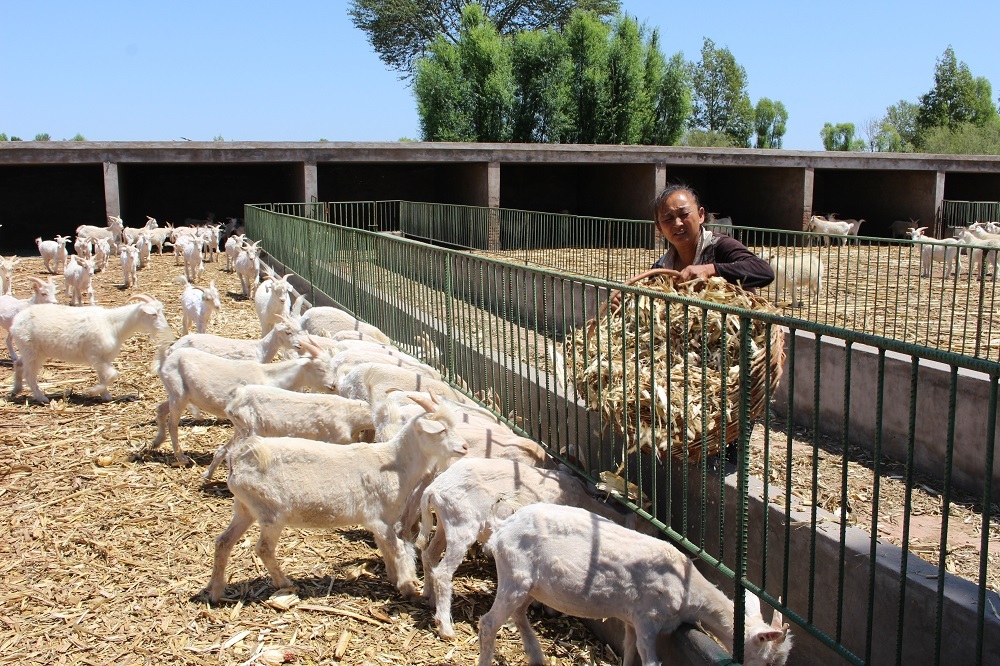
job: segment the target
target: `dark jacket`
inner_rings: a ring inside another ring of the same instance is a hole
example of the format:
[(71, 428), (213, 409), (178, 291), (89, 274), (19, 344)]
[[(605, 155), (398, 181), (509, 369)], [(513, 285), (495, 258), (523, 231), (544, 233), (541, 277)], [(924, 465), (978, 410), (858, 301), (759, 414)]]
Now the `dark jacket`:
[[(731, 283), (738, 284), (745, 288), (752, 288), (765, 286), (771, 283), (775, 277), (770, 264), (754, 254), (738, 240), (703, 228), (697, 252), (693, 263), (697, 265), (714, 264), (718, 275)], [(677, 260), (676, 250), (671, 246), (667, 252), (654, 263), (652, 268), (662, 268), (673, 269)]]

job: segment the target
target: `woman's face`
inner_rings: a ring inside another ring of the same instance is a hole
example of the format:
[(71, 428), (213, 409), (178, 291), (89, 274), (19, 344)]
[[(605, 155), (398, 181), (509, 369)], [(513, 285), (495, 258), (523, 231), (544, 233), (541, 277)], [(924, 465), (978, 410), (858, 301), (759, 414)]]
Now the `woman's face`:
[(705, 213), (703, 208), (697, 206), (694, 197), (686, 191), (678, 190), (670, 195), (661, 203), (656, 212), (656, 223), (659, 230), (673, 246), (696, 245), (700, 236)]

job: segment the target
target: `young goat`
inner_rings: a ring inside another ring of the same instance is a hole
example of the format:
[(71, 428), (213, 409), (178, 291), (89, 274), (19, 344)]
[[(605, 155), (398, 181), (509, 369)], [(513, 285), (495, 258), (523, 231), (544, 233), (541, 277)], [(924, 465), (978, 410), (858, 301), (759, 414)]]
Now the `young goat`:
[(139, 235), (135, 242), (135, 246), (138, 251), (138, 268), (144, 268), (148, 263), (152, 245), (150, 239), (145, 235)]
[[(233, 399), (225, 409), (226, 416), (234, 425), (234, 438), (256, 435), (264, 437), (291, 436), (337, 444), (344, 444), (362, 441), (372, 441), (374, 434), (370, 405), (365, 401), (347, 399), (337, 395), (302, 393), (269, 386), (249, 385), (238, 388)], [(222, 445), (217, 450), (211, 464), (204, 474), (205, 481), (209, 480), (218, 466), (228, 454), (229, 445)]]
[(231, 273), (234, 269), (235, 261), (239, 255), (244, 243), (245, 236), (241, 235), (233, 235), (226, 240), (224, 248), (226, 256), (226, 271)]
[[(665, 541), (634, 532), (583, 509), (541, 503), (523, 507), (496, 527), (486, 546), (497, 562), (497, 593), (492, 609), (479, 620), (480, 666), (492, 666), (497, 628), (513, 615), (531, 665), (547, 663), (525, 612), (532, 598), (569, 615), (590, 618), (616, 617), (625, 624), (624, 666), (634, 664), (636, 647), (644, 666), (661, 664), (655, 648), (658, 633), (675, 631), (681, 623), (700, 623), (733, 652), (734, 604), (695, 568), (693, 561)], [(744, 661), (745, 666), (783, 666), (791, 648), (791, 640), (777, 612), (770, 625), (763, 621), (755, 596), (747, 595)]]
[(203, 272), (204, 268), (202, 256), (202, 239), (195, 235), (182, 245), (182, 252), (187, 280), (192, 283), (196, 282)]
[(221, 312), (221, 305), (219, 293), (213, 280), (207, 288), (190, 284), (185, 276), (178, 276), (173, 282), (186, 286), (181, 296), (181, 303), (183, 316), (182, 321), (182, 334), (187, 336), (191, 323), (195, 326), (197, 333), (202, 334), (206, 332), (214, 312)]
[(75, 229), (77, 239), (84, 238), (89, 239), (92, 241), (101, 238), (107, 238), (111, 243), (113, 251), (117, 252), (119, 244), (122, 242), (122, 233), (123, 227), (122, 218), (115, 216), (108, 216), (108, 225), (105, 227), (99, 227), (91, 225), (80, 225)]
[(300, 330), (294, 322), (284, 321), (273, 328), (269, 334), (258, 340), (235, 339), (209, 334), (188, 334), (175, 341), (166, 352), (165, 357), (182, 348), (194, 348), (219, 357), (234, 360), (250, 360), (265, 364), (270, 363), (278, 352), (288, 349), (298, 349), (300, 345), (296, 336)]
[(124, 245), (121, 249), (121, 253), (119, 258), (123, 273), (123, 286), (127, 288), (137, 286), (137, 278), (139, 255), (138, 249), (132, 245)]
[[(494, 505), (501, 500), (516, 508), (538, 502), (543, 502), (580, 507), (619, 523), (627, 519), (614, 509), (588, 494), (583, 483), (568, 471), (538, 469), (515, 461), (466, 457), (456, 462), (430, 483), (420, 499), (420, 532), (415, 544), (422, 552), (424, 579), (423, 597), (436, 609), (435, 619), (441, 638), (449, 640), (455, 637), (451, 613), (452, 579), (469, 548), (476, 542), (485, 543), (491, 534), (490, 514)], [(437, 518), (436, 531), (432, 512)]]
[(161, 377), (168, 397), (157, 407), (158, 430), (149, 447), (153, 451), (165, 440), (168, 429), (176, 460), (185, 465), (190, 461), (180, 448), (178, 440), (178, 426), (180, 419), (188, 405), (221, 418), (225, 418), (225, 409), (240, 386), (249, 383), (266, 385), (289, 389), (309, 389), (331, 392), (336, 391), (336, 380), (329, 363), (329, 354), (308, 349), (313, 355), (274, 364), (262, 364), (251, 361), (238, 361), (225, 359), (194, 349), (180, 349), (163, 358), (163, 351), (152, 369)]
[(24, 380), (35, 399), (42, 403), (50, 402), (36, 383), (38, 372), (47, 359), (53, 358), (71, 363), (87, 364), (95, 369), (100, 382), (87, 393), (99, 395), (105, 400), (111, 400), (109, 386), (119, 374), (112, 364), (126, 339), (137, 333), (147, 333), (151, 338), (170, 337), (169, 327), (160, 302), (144, 294), (136, 294), (129, 299), (141, 301), (110, 309), (97, 306), (89, 307), (72, 307), (59, 304), (39, 304), (26, 308), (15, 317), (10, 329), (10, 335), (20, 355), (16, 362), (12, 397), (20, 393)]
[(298, 319), (303, 330), (311, 334), (331, 337), (335, 334), (342, 331), (348, 331), (362, 334), (382, 343), (391, 343), (391, 341), (381, 330), (376, 327), (361, 321), (345, 311), (334, 307), (321, 306), (309, 309)]
[(95, 299), (92, 284), (92, 277), (94, 273), (94, 261), (89, 259), (82, 259), (78, 260), (76, 255), (72, 255), (64, 270), (65, 290), (66, 294), (69, 298), (70, 305), (83, 305), (84, 294), (89, 296), (89, 305), (95, 305)]
[(57, 273), (64, 269), (66, 261), (68, 257), (68, 252), (66, 245), (71, 239), (70, 237), (57, 235), (54, 240), (44, 240), (40, 237), (36, 239), (36, 244), (46, 270), (51, 273)]
[(291, 303), (290, 296), (293, 289), (287, 280), (291, 273), (282, 277), (272, 276), (262, 281), (256, 289), (254, 296), (254, 307), (261, 325), (262, 333), (266, 335), (282, 318), (289, 316)]
[(230, 458), (228, 485), (234, 497), (233, 518), (227, 529), (216, 538), (213, 572), (207, 589), (209, 601), (218, 602), (225, 588), (225, 570), (232, 549), (253, 522), (260, 523), (260, 537), (254, 552), (262, 559), (277, 589), (291, 586), (274, 556), (280, 534), (286, 526), (329, 529), (359, 524), (371, 532), (385, 563), (387, 576), (405, 598), (417, 596), (415, 563), (412, 550), (403, 543), (393, 529), (408, 495), (429, 470), (444, 466), (448, 459), (466, 454), (466, 443), (453, 432), (453, 417), (449, 409), (440, 406), (435, 412), (413, 417), (394, 439), (381, 443), (358, 443), (339, 447), (300, 438), (249, 438), (238, 443)]
[(95, 241), (94, 253), (95, 272), (103, 272), (107, 267), (111, 253), (110, 240), (102, 238)]
[(11, 295), (12, 291), (12, 281), (14, 269), (22, 260), (12, 255), (8, 261), (0, 257), (0, 295)]
[[(17, 314), (30, 305), (45, 303), (57, 303), (56, 297), (57, 287), (53, 281), (53, 277), (49, 276), (47, 283), (34, 276), (28, 276), (29, 280), (33, 282), (33, 295), (26, 299), (19, 299), (11, 295), (0, 295), (0, 329), (9, 330)], [(16, 355), (12, 342), (12, 338), (8, 334), (6, 344), (12, 361), (16, 361)]]
[(783, 256), (772, 256), (768, 260), (775, 275), (775, 306), (779, 303), (784, 292), (789, 292), (792, 307), (800, 307), (804, 304), (801, 297), (804, 292), (809, 295), (811, 302), (815, 295), (817, 303), (822, 292), (823, 265), (819, 258), (808, 254), (803, 254), (798, 256), (787, 255)]
[(260, 241), (257, 241), (244, 247), (234, 261), (234, 269), (240, 277), (242, 292), (245, 298), (249, 298), (253, 296), (260, 278), (260, 274), (259, 249), (258, 245)]

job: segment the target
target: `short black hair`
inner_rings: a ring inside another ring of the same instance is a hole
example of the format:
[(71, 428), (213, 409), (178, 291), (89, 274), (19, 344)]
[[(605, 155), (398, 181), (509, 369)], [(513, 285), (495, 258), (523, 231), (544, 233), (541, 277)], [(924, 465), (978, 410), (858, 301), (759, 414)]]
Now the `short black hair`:
[(694, 200), (696, 208), (701, 208), (701, 204), (698, 196), (694, 189), (686, 184), (678, 182), (666, 186), (656, 197), (653, 204), (653, 212), (655, 217), (657, 211), (665, 199), (679, 191), (687, 192)]

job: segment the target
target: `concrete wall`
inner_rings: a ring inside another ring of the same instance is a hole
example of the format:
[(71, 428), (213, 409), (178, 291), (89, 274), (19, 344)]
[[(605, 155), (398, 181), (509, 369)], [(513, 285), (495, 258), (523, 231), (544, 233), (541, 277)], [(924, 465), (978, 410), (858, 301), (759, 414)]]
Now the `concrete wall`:
[[(878, 433), (876, 427), (878, 391), (878, 350), (864, 345), (852, 345), (851, 380), (847, 402), (844, 395), (846, 348), (843, 341), (824, 337), (820, 343), (820, 386), (818, 419), (813, 410), (816, 342), (812, 334), (798, 330), (794, 356), (786, 355), (785, 374), (775, 395), (774, 411), (786, 418), (789, 410), (790, 373), (794, 368), (794, 392), (791, 405), (795, 425), (811, 428), (816, 424), (821, 433), (838, 439), (842, 437), (845, 411), (849, 408), (848, 440), (852, 443), (872, 452)], [(952, 481), (955, 486), (975, 496), (982, 497), (987, 447), (991, 445), (986, 431), (990, 394), (990, 381), (983, 373), (960, 370), (956, 378), (957, 399), (956, 403)], [(917, 408), (914, 429), (914, 465), (919, 472), (936, 479), (944, 480), (948, 435), (948, 410), (952, 368), (929, 360), (920, 360), (918, 369)], [(909, 435), (912, 361), (910, 357), (886, 351), (884, 377), (882, 423), (882, 454), (897, 461), (906, 461)], [(1000, 488), (1000, 455), (996, 455), (992, 475), (993, 488)], [(992, 447), (999, 453), (996, 433)], [(786, 335), (786, 352), (790, 351), (790, 338)]]

